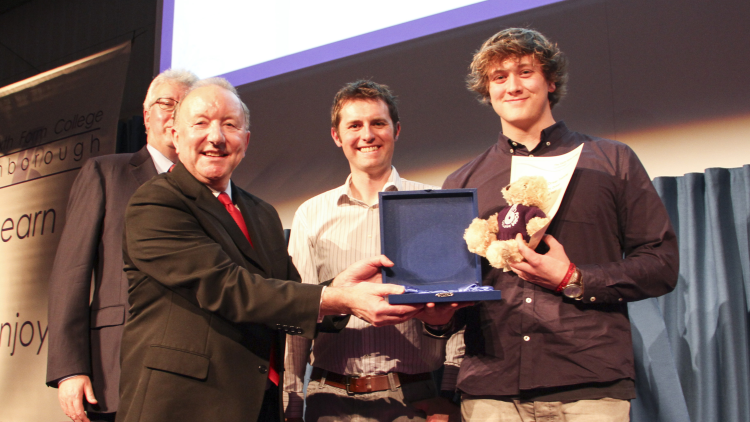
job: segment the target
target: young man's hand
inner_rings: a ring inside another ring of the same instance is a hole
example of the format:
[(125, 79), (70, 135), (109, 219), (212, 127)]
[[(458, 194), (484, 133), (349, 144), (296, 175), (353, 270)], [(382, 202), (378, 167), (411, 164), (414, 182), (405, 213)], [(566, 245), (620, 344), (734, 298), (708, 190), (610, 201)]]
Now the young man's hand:
[(543, 241), (549, 246), (549, 250), (546, 254), (542, 255), (527, 247), (523, 240), (522, 235), (519, 233), (516, 238), (521, 255), (524, 257), (524, 261), (517, 263), (510, 263), (511, 268), (522, 279), (552, 290), (555, 290), (564, 278), (570, 265), (570, 260), (566, 254), (563, 246), (555, 239), (550, 235), (545, 235)]
[(468, 306), (472, 306), (475, 302), (456, 302), (450, 303), (446, 302), (444, 303), (427, 303), (425, 306), (415, 317), (427, 324), (433, 326), (440, 326), (449, 324), (457, 310)]

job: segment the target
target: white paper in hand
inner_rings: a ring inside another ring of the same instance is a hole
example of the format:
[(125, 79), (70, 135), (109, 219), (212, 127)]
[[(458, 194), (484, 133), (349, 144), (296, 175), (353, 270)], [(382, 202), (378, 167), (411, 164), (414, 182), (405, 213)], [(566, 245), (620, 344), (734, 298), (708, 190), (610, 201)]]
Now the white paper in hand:
[[(560, 206), (566, 189), (571, 179), (584, 146), (580, 144), (578, 148), (563, 155), (550, 157), (512, 156), (510, 182), (513, 182), (524, 176), (541, 176), (546, 179), (550, 193), (547, 201), (541, 209), (552, 220)], [(547, 229), (549, 223), (531, 237), (529, 244), (530, 249), (536, 248)]]

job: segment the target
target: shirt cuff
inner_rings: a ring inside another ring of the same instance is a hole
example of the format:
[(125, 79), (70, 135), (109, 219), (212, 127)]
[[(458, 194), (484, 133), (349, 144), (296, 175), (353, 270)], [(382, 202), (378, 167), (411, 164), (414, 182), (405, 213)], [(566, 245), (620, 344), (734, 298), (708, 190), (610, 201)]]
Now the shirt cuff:
[(86, 375), (84, 374), (73, 374), (75, 375), (70, 375), (60, 379), (57, 383), (58, 387), (63, 382), (69, 379), (73, 378), (77, 376)]
[(322, 315), (321, 311), (323, 296), (325, 291), (328, 286), (323, 286), (323, 288), (321, 291), (319, 306), (319, 311), (317, 321), (318, 325), (319, 324), (323, 321), (324, 316)]
[(584, 266), (584, 268), (578, 267), (580, 272), (583, 292), (581, 299), (583, 303), (595, 305), (596, 304), (612, 304), (619, 303), (624, 304), (626, 301), (622, 296), (616, 287), (611, 286), (607, 284), (608, 276), (606, 272), (598, 265)]

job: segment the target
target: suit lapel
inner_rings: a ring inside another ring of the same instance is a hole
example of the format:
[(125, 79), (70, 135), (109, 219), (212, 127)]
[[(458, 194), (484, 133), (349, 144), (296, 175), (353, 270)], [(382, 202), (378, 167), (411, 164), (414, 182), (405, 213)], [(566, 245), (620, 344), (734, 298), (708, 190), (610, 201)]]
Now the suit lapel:
[(131, 168), (130, 169), (131, 173), (138, 183), (139, 185), (143, 185), (147, 181), (157, 175), (156, 169), (152, 159), (145, 146), (133, 155), (130, 161)]
[(255, 209), (258, 205), (248, 198), (232, 182), (232, 194), (234, 202), (238, 205), (244, 219), (250, 238), (255, 246), (253, 250), (261, 261), (264, 269), (268, 272), (268, 276), (271, 276), (270, 272), (271, 268), (270, 263), (264, 249), (261, 247), (263, 240), (261, 236), (262, 231), (262, 223), (257, 217), (258, 214)]
[[(194, 198), (197, 206), (207, 213), (214, 217), (227, 232), (236, 246), (249, 261), (260, 270), (265, 273), (270, 269), (265, 258), (262, 258), (260, 254), (252, 247), (232, 217), (226, 209), (213, 194), (209, 188), (196, 180), (181, 163), (177, 163), (172, 173), (169, 173), (168, 177), (175, 181), (186, 196)], [(255, 231), (251, 229), (251, 225), (247, 218), (243, 212), (251, 239), (255, 239), (254, 235)], [(236, 191), (232, 191), (234, 196)], [(267, 276), (267, 274), (261, 274)]]

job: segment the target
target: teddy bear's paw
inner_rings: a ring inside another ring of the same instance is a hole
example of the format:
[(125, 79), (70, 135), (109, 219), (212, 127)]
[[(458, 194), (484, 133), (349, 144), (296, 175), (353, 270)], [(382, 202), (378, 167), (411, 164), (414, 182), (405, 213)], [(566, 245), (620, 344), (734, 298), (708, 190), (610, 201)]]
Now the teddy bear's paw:
[(524, 259), (519, 250), (518, 245), (515, 240), (511, 243), (509, 243), (503, 252), (503, 258), (506, 262), (513, 263), (518, 263), (523, 261)]
[(484, 256), (488, 246), (495, 236), (488, 232), (487, 225), (487, 221), (477, 218), (476, 217), (465, 231), (464, 236), (469, 251), (481, 255), (479, 256)]
[(505, 258), (506, 254), (510, 241), (494, 241), (488, 246), (486, 253), (486, 257), (491, 266), (498, 269), (507, 267), (507, 263)]
[(525, 260), (524, 259), (519, 250), (517, 242), (514, 240), (508, 241), (502, 251), (502, 255), (501, 260), (503, 263), (503, 267), (502, 267), (505, 272), (512, 271), (512, 268), (509, 266), (513, 263), (519, 263)]

